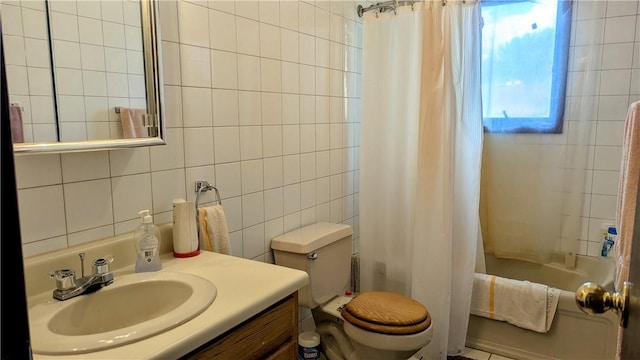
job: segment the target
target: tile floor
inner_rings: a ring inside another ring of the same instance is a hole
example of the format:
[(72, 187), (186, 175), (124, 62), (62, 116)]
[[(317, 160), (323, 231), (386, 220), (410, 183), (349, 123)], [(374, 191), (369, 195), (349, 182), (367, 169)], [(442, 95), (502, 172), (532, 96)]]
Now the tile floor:
[(469, 358), (477, 360), (516, 360), (514, 359), (494, 354), (471, 348), (466, 347), (462, 355)]

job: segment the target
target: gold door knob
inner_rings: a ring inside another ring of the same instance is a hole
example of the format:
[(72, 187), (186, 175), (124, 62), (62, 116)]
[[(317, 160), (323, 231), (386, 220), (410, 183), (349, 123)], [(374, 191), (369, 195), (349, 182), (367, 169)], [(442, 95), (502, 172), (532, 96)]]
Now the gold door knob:
[(631, 283), (625, 281), (622, 293), (614, 292), (613, 293), (606, 291), (601, 285), (591, 282), (586, 282), (575, 291), (576, 302), (579, 308), (584, 312), (591, 315), (596, 314), (600, 314), (612, 309), (621, 316), (621, 326), (626, 328), (628, 320), (629, 298)]

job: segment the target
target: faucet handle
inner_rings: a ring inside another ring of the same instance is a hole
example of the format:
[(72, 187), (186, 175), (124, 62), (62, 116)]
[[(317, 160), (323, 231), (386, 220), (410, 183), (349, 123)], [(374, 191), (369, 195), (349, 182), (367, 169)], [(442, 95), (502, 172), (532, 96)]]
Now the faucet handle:
[(107, 256), (100, 258), (95, 259), (93, 262), (93, 273), (94, 275), (98, 275), (105, 274), (110, 272), (109, 265), (111, 263), (114, 261), (114, 256), (110, 255), (107, 255)]
[(74, 288), (76, 286), (75, 281), (76, 279), (74, 270), (70, 269), (63, 269), (59, 270), (48, 273), (51, 278), (56, 280), (56, 288), (59, 290), (66, 290)]

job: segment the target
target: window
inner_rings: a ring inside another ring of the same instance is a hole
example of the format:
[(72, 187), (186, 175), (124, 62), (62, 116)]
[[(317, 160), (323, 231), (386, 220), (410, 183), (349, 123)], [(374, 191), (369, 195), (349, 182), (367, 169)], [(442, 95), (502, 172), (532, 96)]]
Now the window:
[(563, 120), (571, 19), (571, 1), (563, 0), (483, 0), (482, 7), (483, 28), (482, 33), (482, 85), (483, 119), (485, 130), (489, 132), (528, 133), (561, 133)]

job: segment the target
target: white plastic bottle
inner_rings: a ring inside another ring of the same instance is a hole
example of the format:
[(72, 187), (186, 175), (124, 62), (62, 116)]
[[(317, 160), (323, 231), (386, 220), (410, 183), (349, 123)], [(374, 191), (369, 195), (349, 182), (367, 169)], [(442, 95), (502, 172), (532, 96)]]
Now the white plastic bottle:
[(141, 217), (141, 224), (134, 233), (134, 242), (137, 258), (135, 268), (135, 272), (148, 272), (160, 270), (162, 266), (159, 255), (160, 240), (160, 233), (158, 228), (153, 224), (151, 215), (149, 210), (143, 210), (138, 213)]
[(617, 235), (617, 231), (615, 227), (611, 226), (609, 226), (607, 232), (603, 234), (603, 242), (602, 246), (601, 255), (603, 257), (608, 257), (610, 254), (615, 243)]

